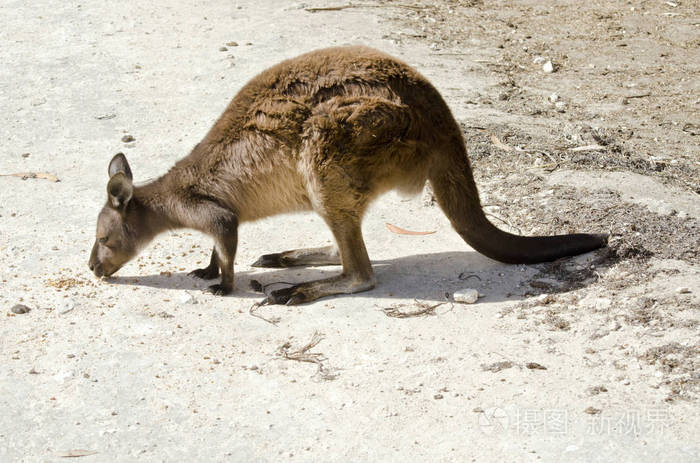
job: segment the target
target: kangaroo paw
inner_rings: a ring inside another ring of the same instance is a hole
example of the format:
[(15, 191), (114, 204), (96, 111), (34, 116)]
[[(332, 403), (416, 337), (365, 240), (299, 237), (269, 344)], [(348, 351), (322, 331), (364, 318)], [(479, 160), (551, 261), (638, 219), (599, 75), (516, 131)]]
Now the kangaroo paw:
[(215, 295), (220, 296), (226, 295), (232, 292), (232, 288), (229, 287), (225, 285), (219, 284), (215, 284), (208, 287), (206, 291), (210, 292)]
[(219, 271), (218, 267), (205, 267), (207, 268), (202, 268), (194, 270), (188, 273), (189, 276), (197, 278), (206, 280), (210, 280), (219, 277)]
[(267, 298), (267, 302), (271, 304), (297, 305), (309, 301), (309, 299), (300, 289), (300, 285), (296, 285), (290, 287), (272, 291)]
[(252, 264), (253, 267), (274, 268), (278, 268), (287, 267), (285, 260), (280, 253), (276, 253), (272, 254), (267, 254), (262, 256)]

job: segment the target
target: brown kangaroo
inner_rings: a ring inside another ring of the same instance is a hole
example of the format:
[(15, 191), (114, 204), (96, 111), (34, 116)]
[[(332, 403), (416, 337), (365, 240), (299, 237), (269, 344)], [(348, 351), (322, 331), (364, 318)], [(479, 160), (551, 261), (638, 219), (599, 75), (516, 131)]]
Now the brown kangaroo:
[(589, 234), (525, 237), (503, 232), (490, 223), (482, 210), (460, 128), (440, 94), (425, 78), (405, 63), (373, 49), (362, 47), (341, 47), (315, 51), (282, 62), (258, 75), (242, 88), (205, 137), (188, 156), (178, 162), (165, 175), (143, 186), (133, 186), (131, 169), (123, 153), (117, 154), (109, 164), (108, 200), (99, 215), (89, 266), (98, 277), (112, 275), (155, 236), (168, 229), (187, 227), (212, 235), (215, 242), (209, 266), (191, 272), (192, 276), (211, 280), (221, 274), (221, 281), (208, 289), (219, 296), (233, 291), (238, 223), (290, 211), (314, 210), (327, 222), (338, 246), (295, 250), (263, 256), (252, 265), (262, 267), (288, 267), (302, 265), (343, 265), (340, 275), (270, 292), (268, 303), (298, 304), (329, 295), (364, 291), (375, 287), (375, 277), (361, 234), (361, 221), (368, 204), (380, 194), (394, 188), (417, 194), (429, 179), (439, 204), (456, 230), (470, 246), (489, 257), (505, 263), (537, 263), (582, 253), (606, 246), (607, 234)]

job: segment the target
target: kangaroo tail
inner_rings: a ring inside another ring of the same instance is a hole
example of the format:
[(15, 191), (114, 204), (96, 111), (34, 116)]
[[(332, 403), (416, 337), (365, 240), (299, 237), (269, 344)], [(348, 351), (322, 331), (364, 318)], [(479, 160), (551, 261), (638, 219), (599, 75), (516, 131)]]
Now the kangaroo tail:
[(449, 156), (439, 156), (430, 169), (429, 178), (439, 204), (450, 220), (453, 227), (471, 247), (490, 258), (506, 263), (527, 264), (552, 261), (562, 257), (576, 255), (607, 246), (608, 234), (575, 234), (548, 236), (534, 236), (530, 237), (515, 235), (498, 229), (487, 219), (482, 209), (468, 158), (462, 141), (461, 145), (454, 145), (447, 149)]

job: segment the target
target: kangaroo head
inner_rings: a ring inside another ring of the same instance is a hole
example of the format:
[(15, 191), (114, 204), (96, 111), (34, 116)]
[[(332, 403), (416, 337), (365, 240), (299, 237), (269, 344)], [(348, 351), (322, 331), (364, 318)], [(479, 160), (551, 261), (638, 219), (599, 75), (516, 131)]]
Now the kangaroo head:
[(108, 199), (98, 216), (96, 231), (96, 239), (93, 246), (89, 262), (89, 267), (97, 277), (110, 276), (136, 255), (139, 249), (145, 244), (140, 232), (143, 227), (142, 212), (132, 199), (134, 190), (132, 173), (126, 158), (123, 153), (117, 153), (109, 163), (108, 172), (110, 177), (107, 186)]

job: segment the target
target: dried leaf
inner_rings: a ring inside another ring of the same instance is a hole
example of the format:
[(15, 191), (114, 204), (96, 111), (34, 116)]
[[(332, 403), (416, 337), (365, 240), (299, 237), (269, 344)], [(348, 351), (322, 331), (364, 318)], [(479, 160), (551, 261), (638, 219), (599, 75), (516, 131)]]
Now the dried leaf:
[(12, 176), (20, 178), (24, 180), (29, 179), (43, 179), (48, 180), (54, 182), (60, 182), (59, 178), (52, 174), (43, 172), (18, 172), (20, 173), (4, 174), (0, 174), (0, 176)]
[(502, 142), (493, 134), (492, 133), (490, 138), (494, 146), (501, 149), (509, 152), (514, 151), (512, 147)]
[(57, 454), (58, 457), (67, 458), (74, 458), (88, 456), (100, 453), (95, 451), (80, 449), (73, 449), (75, 450), (70, 450), (63, 452)]
[(425, 235), (434, 234), (436, 231), (411, 231), (401, 228), (389, 223), (385, 223), (387, 229), (392, 232), (397, 234), (410, 235)]

